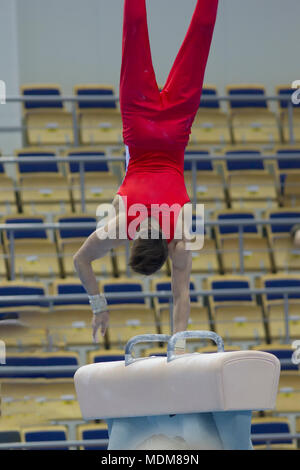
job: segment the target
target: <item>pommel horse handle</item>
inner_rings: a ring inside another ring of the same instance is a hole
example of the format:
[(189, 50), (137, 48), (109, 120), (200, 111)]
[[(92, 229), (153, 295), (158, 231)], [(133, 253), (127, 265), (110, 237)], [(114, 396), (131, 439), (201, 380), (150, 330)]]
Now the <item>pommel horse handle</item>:
[(172, 336), (169, 335), (155, 334), (138, 335), (130, 339), (126, 345), (125, 350), (125, 366), (128, 366), (138, 360), (132, 356), (132, 352), (135, 345), (139, 343), (150, 342), (168, 342), (167, 357), (167, 362), (170, 362), (175, 359), (179, 357), (179, 356), (175, 354), (175, 348), (176, 344), (179, 339), (185, 339), (196, 338), (211, 339), (216, 343), (218, 348), (218, 352), (224, 352), (224, 344), (222, 338), (215, 333), (210, 331), (198, 331), (185, 331), (177, 333)]

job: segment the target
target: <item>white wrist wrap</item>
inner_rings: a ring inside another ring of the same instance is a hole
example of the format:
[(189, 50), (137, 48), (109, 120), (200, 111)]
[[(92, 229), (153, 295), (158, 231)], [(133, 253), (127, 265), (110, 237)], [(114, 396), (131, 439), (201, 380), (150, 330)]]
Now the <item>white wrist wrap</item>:
[(180, 339), (178, 340), (177, 341), (175, 347), (175, 351), (185, 351), (186, 345), (186, 339)]
[(91, 306), (94, 315), (100, 314), (105, 311), (107, 310), (107, 302), (105, 296), (102, 294), (98, 294), (100, 295), (89, 296), (89, 302)]

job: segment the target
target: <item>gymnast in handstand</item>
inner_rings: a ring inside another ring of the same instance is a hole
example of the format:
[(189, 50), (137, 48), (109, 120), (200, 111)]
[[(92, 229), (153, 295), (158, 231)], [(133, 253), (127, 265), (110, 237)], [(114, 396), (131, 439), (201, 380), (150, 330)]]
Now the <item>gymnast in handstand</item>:
[[(163, 89), (159, 91), (152, 62), (147, 21), (146, 0), (125, 0), (120, 88), (120, 103), (123, 125), (123, 136), (126, 149), (126, 175), (113, 202), (116, 215), (107, 222), (106, 226), (98, 229), (89, 237), (74, 257), (75, 268), (88, 294), (93, 312), (93, 335), (95, 342), (99, 327), (104, 336), (110, 319), (105, 296), (99, 293), (99, 288), (91, 263), (107, 254), (112, 249), (126, 243), (126, 239), (133, 240), (129, 263), (133, 271), (143, 275), (151, 275), (162, 267), (169, 256), (172, 262), (172, 280), (174, 333), (186, 330), (190, 311), (190, 276), (192, 264), (192, 252), (187, 246), (183, 208), (192, 206), (184, 182), (184, 155), (195, 116), (199, 108), (206, 66), (211, 44), (218, 8), (218, 0), (198, 0), (188, 31)], [(125, 237), (120, 236), (120, 226), (125, 226)]]

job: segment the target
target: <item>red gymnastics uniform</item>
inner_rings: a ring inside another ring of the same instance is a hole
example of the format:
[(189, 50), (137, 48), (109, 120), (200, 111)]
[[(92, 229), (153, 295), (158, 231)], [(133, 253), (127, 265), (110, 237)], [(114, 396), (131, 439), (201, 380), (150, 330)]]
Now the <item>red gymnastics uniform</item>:
[[(123, 125), (123, 136), (126, 149), (126, 175), (118, 193), (126, 204), (127, 210), (127, 235), (130, 240), (134, 237), (129, 234), (128, 227), (137, 215), (128, 213), (130, 207), (134, 204), (142, 204), (148, 211), (145, 216), (156, 217), (153, 204), (181, 207), (190, 201), (184, 182), (184, 159), (185, 149), (188, 143), (192, 125), (200, 104), (205, 71), (217, 14), (218, 0), (198, 0), (190, 26), (164, 87), (161, 92), (158, 87), (152, 61), (147, 21), (146, 0), (125, 0), (124, 13), (122, 59), (120, 82), (120, 103)], [(179, 210), (175, 210), (169, 233), (165, 233), (168, 243), (173, 239)], [(161, 226), (163, 216), (159, 215), (158, 217)]]

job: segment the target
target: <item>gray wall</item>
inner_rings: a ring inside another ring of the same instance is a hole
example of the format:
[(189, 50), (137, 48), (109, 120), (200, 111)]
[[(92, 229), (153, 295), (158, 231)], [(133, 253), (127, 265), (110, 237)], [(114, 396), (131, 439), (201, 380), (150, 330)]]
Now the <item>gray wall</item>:
[[(122, 21), (124, 0), (17, 0), (20, 82), (57, 82), (61, 84), (65, 93), (70, 93), (75, 83), (111, 83), (118, 87), (120, 74)], [(275, 85), (300, 79), (300, 72), (298, 62), (300, 4), (299, 0), (220, 0), (219, 15), (211, 54), (207, 70), (206, 81), (217, 85), (222, 93), (227, 83), (260, 82), (266, 85), (269, 93), (273, 93)], [(164, 83), (186, 32), (197, 0), (147, 0), (148, 18), (153, 59), (158, 82)]]

